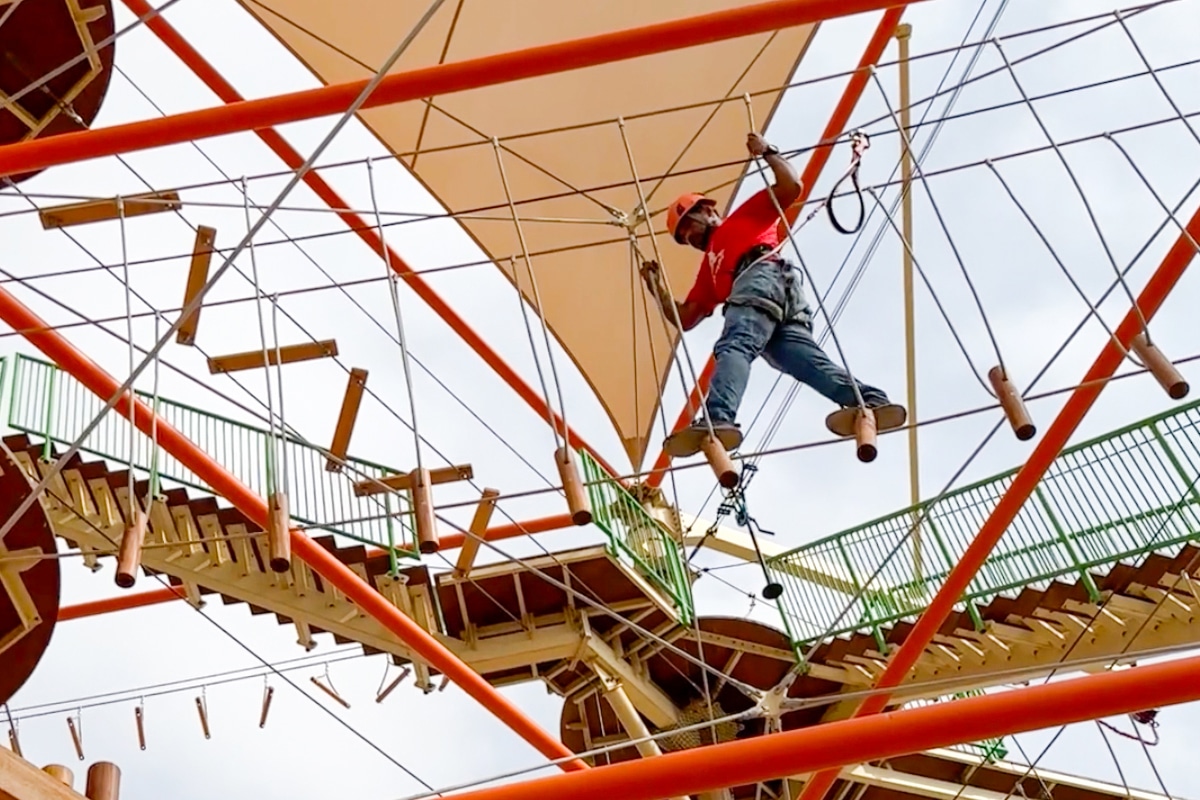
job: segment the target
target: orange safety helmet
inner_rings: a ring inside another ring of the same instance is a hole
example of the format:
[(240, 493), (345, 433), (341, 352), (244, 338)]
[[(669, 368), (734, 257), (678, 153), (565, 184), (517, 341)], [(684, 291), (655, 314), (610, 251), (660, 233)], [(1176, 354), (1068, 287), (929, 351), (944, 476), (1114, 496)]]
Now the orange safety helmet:
[(698, 193), (685, 193), (677, 198), (668, 209), (667, 218), (667, 226), (668, 230), (677, 243), (684, 244), (678, 235), (678, 227), (683, 218), (700, 205), (707, 205), (715, 208), (716, 202)]

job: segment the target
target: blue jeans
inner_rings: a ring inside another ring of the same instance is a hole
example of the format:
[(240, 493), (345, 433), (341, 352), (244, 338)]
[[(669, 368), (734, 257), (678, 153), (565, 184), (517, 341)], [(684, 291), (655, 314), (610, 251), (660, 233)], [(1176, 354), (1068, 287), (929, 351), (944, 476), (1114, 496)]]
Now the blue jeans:
[[(774, 368), (813, 388), (841, 407), (857, 406), (851, 375), (829, 359), (812, 335), (811, 312), (801, 287), (802, 275), (795, 267), (780, 259), (770, 259), (745, 269), (737, 276), (723, 311), (725, 319), (724, 329), (714, 348), (715, 368), (706, 403), (709, 415), (714, 423), (733, 423), (748, 382), (751, 364), (759, 355)], [(889, 403), (887, 395), (880, 389), (858, 382), (859, 390), (867, 407), (876, 407)]]

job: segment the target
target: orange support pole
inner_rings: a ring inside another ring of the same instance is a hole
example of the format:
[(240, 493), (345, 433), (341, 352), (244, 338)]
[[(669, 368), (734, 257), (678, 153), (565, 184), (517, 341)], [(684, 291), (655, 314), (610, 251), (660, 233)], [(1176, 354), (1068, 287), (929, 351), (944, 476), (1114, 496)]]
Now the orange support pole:
[[(1120, 348), (1109, 338), (1100, 354), (1048, 429), (982, 526), (979, 532), (950, 572), (943, 585), (892, 658), (875, 686), (882, 688), (898, 686), (908, 673), (967, 589), (970, 582), (1103, 390), (1124, 359), (1123, 351), (1142, 330), (1142, 320), (1132, 307), (1114, 332)], [(1200, 238), (1200, 211), (1198, 207), (1187, 225), (1186, 235), (1181, 233), (1137, 299), (1137, 305), (1148, 322), (1155, 314), (1197, 253), (1190, 241)], [(820, 800), (836, 780), (836, 772), (826, 771), (814, 776), (806, 785), (798, 800)], [(890, 695), (883, 693), (868, 697), (854, 712), (855, 717), (878, 713), (886, 706)]]
[(700, 794), (726, 788), (884, 759), (925, 750), (1182, 703), (1200, 699), (1200, 656), (1094, 675), (858, 719), (845, 720), (598, 767), (583, 773), (559, 775), (452, 795), (457, 800), (597, 800), (650, 800)]
[[(385, 78), (361, 108), (366, 109), (437, 96), (714, 43), (730, 39), (891, 7), (899, 0), (774, 0), (766, 2), (588, 37), (403, 72)], [(57, 165), (267, 127), (346, 112), (370, 81), (361, 80), (158, 118), (28, 141), (0, 147), (0, 177)]]
[[(850, 116), (864, 92), (869, 80), (869, 68), (880, 60), (904, 13), (905, 5), (896, 5), (885, 12), (861, 57), (856, 71), (851, 77), (824, 130), (820, 141), (811, 156), (801, 176), (801, 195), (785, 212), (789, 225), (794, 223), (801, 209), (811, 194), (813, 184), (818, 180), (832, 153), (831, 143), (842, 133), (848, 123)], [(678, 431), (690, 424), (710, 383), (715, 366), (714, 360), (710, 355), (672, 431)], [(646, 483), (653, 487), (660, 486), (672, 459), (663, 451), (654, 464)]]
[[(395, 250), (385, 244), (375, 227), (353, 212), (339, 210), (337, 214), (364, 243), (387, 261), (418, 295), (537, 413), (561, 432), (564, 428), (563, 420), (547, 406), (541, 395), (535, 391), (433, 290)], [(246, 102), (244, 97), (162, 16), (155, 16), (145, 24), (222, 102), (231, 105)], [(306, 160), (275, 129), (269, 128), (255, 128), (255, 133), (289, 168), (298, 169)], [(303, 180), (331, 209), (344, 209), (350, 206), (316, 171), (310, 170), (303, 176)], [(620, 474), (572, 429), (566, 428), (566, 435), (573, 447), (586, 449), (612, 475)], [(146, 0), (123, 0), (126, 6), (141, 19), (153, 10)]]
[[(550, 760), (574, 756), (561, 742), (530, 719), (487, 682), (386, 599), (342, 562), (299, 530), (290, 530), (292, 552), (407, 645), (424, 661), (448, 677)], [(130, 393), (122, 394), (112, 413), (132, 419), (140, 431), (149, 436), (154, 423), (159, 445), (265, 531), (269, 523), (268, 503), (249, 489), (181, 433), (138, 400), (130, 410)], [(117, 394), (121, 384), (90, 360), (11, 294), (0, 287), (0, 318), (104, 401)], [(566, 770), (587, 769), (587, 765), (576, 757), (559, 765)]]

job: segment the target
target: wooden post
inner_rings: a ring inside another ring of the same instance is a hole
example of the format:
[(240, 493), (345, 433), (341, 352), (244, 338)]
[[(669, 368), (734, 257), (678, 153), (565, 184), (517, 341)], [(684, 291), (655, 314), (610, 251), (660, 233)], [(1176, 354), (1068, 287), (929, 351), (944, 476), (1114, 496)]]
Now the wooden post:
[(64, 765), (54, 764), (49, 764), (43, 767), (43, 772), (69, 787), (73, 787), (73, 782), (74, 778), (73, 771)]
[(423, 554), (433, 554), (439, 549), (439, 539), (431, 492), (432, 484), (428, 468), (420, 468), (412, 471), (410, 494), (413, 505), (413, 515), (419, 550)]
[(119, 768), (114, 763), (101, 761), (93, 764), (88, 770), (85, 794), (89, 800), (119, 800), (120, 774)]
[(1131, 348), (1172, 399), (1178, 400), (1184, 398), (1190, 391), (1189, 385), (1175, 366), (1159, 350), (1155, 345), (1149, 343), (1144, 331), (1135, 336), (1131, 342)]
[(556, 463), (563, 486), (572, 520), (575, 525), (580, 526), (589, 524), (593, 517), (586, 491), (579, 476), (572, 450), (568, 447), (563, 447), (556, 450), (555, 455)]
[(459, 578), (465, 577), (470, 572), (482, 540), (486, 537), (488, 526), (496, 505), (496, 499), (500, 494), (499, 490), (491, 488), (484, 488), (480, 502), (468, 530), (471, 535), (465, 536), (455, 567), (454, 576)]
[(280, 573), (287, 572), (290, 568), (291, 551), (290, 544), (290, 519), (286, 492), (277, 492), (270, 495), (268, 499), (269, 522), (268, 527), (268, 544), (270, 568), (275, 572)]
[(725, 488), (733, 488), (738, 485), (739, 477), (731, 459), (722, 444), (714, 436), (706, 434), (701, 444), (701, 448), (721, 486)]
[(1015, 388), (1000, 366), (996, 366), (989, 370), (988, 377), (1007, 418), (1017, 438), (1023, 442), (1035, 436), (1036, 429), (1027, 410), (1023, 399), (1017, 392)]
[[(181, 308), (185, 308), (196, 296), (206, 283), (212, 255), (215, 245), (216, 229), (205, 226), (197, 226), (192, 258), (185, 288), (184, 299)], [(190, 346), (194, 344), (202, 305), (194, 310), (184, 321), (177, 330), (177, 344)]]
[(877, 425), (874, 411), (869, 408), (860, 408), (856, 414), (855, 421), (856, 452), (859, 460), (864, 463), (871, 463), (877, 456)]
[(340, 472), (342, 467), (340, 460), (345, 459), (354, 425), (356, 420), (368, 375), (368, 371), (360, 368), (352, 368), (336, 426), (330, 450), (333, 457), (327, 459), (326, 470), (332, 472)]
[[(135, 585), (138, 570), (140, 563), (140, 556), (147, 528), (148, 520), (146, 512), (140, 508), (133, 509), (132, 519), (126, 526), (119, 548), (118, 563), (114, 579), (117, 586), (124, 589), (129, 589)], [(130, 499), (136, 503), (136, 498)]]

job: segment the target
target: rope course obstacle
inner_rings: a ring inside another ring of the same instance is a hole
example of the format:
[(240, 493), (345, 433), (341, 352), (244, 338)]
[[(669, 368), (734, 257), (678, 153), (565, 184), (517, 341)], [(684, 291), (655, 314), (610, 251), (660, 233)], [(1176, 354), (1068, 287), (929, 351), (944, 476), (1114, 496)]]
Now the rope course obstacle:
[[(6, 415), (0, 510), (0, 699), (10, 750), (0, 752), (0, 797), (111, 800), (158, 791), (148, 757), (191, 763), (180, 731), (262, 766), (315, 728), (335, 726), (402, 773), (369, 789), (402, 796), (870, 800), (1084, 796), (1089, 800), (1178, 798), (1151, 749), (1181, 725), (1170, 707), (1200, 700), (1194, 677), (1200, 630), (1200, 406), (1189, 400), (1195, 334), (1171, 293), (1194, 294), (1185, 274), (1200, 247), (1199, 177), (1179, 174), (1200, 141), (1187, 88), (1200, 64), (1163, 33), (1195, 15), (1197, 0), (1163, 0), (1050, 21), (1006, 2), (796, 0), (572, 4), (524, 0), (520, 12), (459, 0), (234, 1), (198, 14), (189, 0), (12, 0), (0, 3), (0, 223), (13, 256), (0, 265), (0, 411)], [(734, 280), (763, 263), (785, 264), (808, 302), (806, 362), (794, 369), (758, 342), (736, 432), (709, 412), (715, 356), (731, 318), (689, 319), (685, 297), (705, 266)], [(673, 197), (700, 197), (725, 221), (763, 191), (773, 204), (751, 260), (684, 245)], [(128, 611), (153, 607), (210, 625), (240, 661), (132, 665), (136, 651), (168, 649)], [(1081, 738), (1095, 724), (1120, 784), (1089, 759), (1066, 771), (1025, 753), (1026, 733), (1057, 726)], [(103, 614), (113, 641), (113, 684), (71, 682), (93, 660), (72, 637)], [(278, 655), (264, 628), (213, 610), (213, 598), (277, 618), (306, 654)], [(803, 396), (825, 342), (853, 401)], [(499, 722), (532, 749), (492, 760), (462, 757)], [(872, 401), (858, 371), (907, 388), (905, 401)], [(553, 705), (528, 707), (506, 688), (538, 681)], [(395, 739), (396, 689), (409, 679), (427, 697), (401, 700), (405, 742)], [(241, 95), (250, 49), (274, 67)], [(95, 758), (80, 794), (65, 763)], [(937, 27), (949, 44), (922, 49), (922, 32)], [(1139, 768), (1159, 784), (1153, 793), (1130, 786)], [(222, 701), (251, 685), (247, 712)], [(214, 33), (245, 51), (209, 51)], [(319, 791), (314, 776), (279, 791)]]

